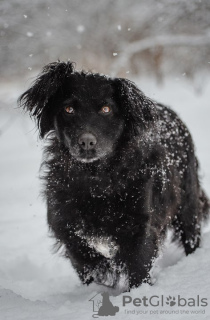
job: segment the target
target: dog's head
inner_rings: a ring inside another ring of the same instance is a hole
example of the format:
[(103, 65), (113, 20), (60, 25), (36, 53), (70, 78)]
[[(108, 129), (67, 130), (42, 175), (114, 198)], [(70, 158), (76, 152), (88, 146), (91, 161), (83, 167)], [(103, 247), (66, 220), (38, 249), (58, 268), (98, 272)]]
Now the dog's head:
[(88, 72), (82, 72), (75, 71), (72, 63), (56, 62), (46, 66), (31, 88), (24, 93), (19, 99), (19, 104), (29, 111), (31, 116), (36, 117), (41, 139), (52, 130), (60, 142), (68, 148), (71, 155), (77, 160), (83, 162), (91, 162), (111, 155), (118, 144), (119, 140), (133, 137), (150, 127), (155, 122), (156, 116), (156, 109), (154, 103), (149, 99), (129, 80), (117, 78), (110, 78), (103, 75), (95, 74)]

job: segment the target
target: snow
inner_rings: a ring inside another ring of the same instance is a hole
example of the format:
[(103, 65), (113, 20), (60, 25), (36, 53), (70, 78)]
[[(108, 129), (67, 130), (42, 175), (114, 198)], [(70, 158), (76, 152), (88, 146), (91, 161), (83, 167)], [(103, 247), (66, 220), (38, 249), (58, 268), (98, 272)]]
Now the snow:
[(27, 32), (27, 36), (29, 37), (33, 37), (33, 33), (31, 32)]
[[(39, 166), (41, 161), (42, 145), (38, 139), (36, 130), (32, 121), (19, 110), (14, 109), (17, 96), (25, 89), (22, 81), (18, 83), (2, 83), (0, 87), (0, 141), (1, 147), (0, 170), (1, 181), (0, 188), (0, 253), (0, 319), (26, 320), (37, 319), (63, 319), (92, 319), (93, 312), (91, 298), (105, 289), (95, 284), (85, 288), (80, 282), (70, 263), (58, 254), (52, 254), (52, 246), (54, 242), (49, 236), (46, 220), (46, 211), (44, 202), (40, 195), (41, 185), (38, 177)], [(194, 254), (185, 257), (182, 249), (171, 243), (167, 240), (161, 256), (156, 263), (152, 271), (154, 284), (150, 286), (145, 284), (129, 293), (125, 293), (118, 296), (110, 296), (110, 301), (121, 310), (115, 314), (115, 319), (134, 319), (136, 315), (142, 319), (197, 319), (210, 319), (210, 279), (209, 275), (210, 255), (210, 226), (206, 225), (203, 231), (202, 245)], [(178, 79), (167, 79), (161, 88), (149, 79), (141, 78), (136, 80), (142, 90), (150, 97), (171, 106), (178, 112), (189, 128), (193, 136), (201, 168), (201, 174), (202, 184), (210, 196), (210, 153), (209, 146), (210, 128), (209, 124), (210, 108), (209, 103), (210, 79), (206, 79), (205, 87), (198, 96), (190, 83), (182, 76)], [(123, 307), (122, 300), (124, 295), (130, 295), (131, 299), (163, 295), (167, 297), (197, 298), (197, 294), (202, 298), (207, 298), (208, 306), (204, 307), (180, 307), (176, 306), (152, 307), (141, 306), (137, 307), (130, 303)], [(179, 310), (205, 312), (197, 314), (181, 314)], [(160, 314), (161, 310), (168, 311), (179, 311), (179, 314)], [(147, 314), (133, 314), (141, 311)]]
[(85, 31), (85, 27), (83, 25), (79, 25), (78, 27), (77, 25), (77, 32), (79, 33), (83, 33)]

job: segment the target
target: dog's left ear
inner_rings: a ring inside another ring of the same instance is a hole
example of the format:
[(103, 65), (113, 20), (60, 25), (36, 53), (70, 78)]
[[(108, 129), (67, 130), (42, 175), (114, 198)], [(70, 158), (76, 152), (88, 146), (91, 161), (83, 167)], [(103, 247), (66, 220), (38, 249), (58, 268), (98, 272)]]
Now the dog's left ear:
[(116, 78), (114, 81), (115, 88), (117, 91), (117, 99), (119, 104), (123, 111), (125, 116), (125, 120), (127, 121), (128, 125), (131, 125), (134, 133), (138, 133), (139, 128), (149, 128), (155, 125), (157, 118), (157, 111), (155, 103), (150, 99), (144, 95), (142, 91), (131, 81), (127, 79), (120, 78)]
[(32, 86), (18, 98), (18, 105), (30, 113), (30, 116), (34, 117), (37, 122), (37, 125), (40, 133), (40, 137), (43, 138), (49, 131), (54, 129), (53, 117), (54, 117), (53, 111), (54, 113), (53, 107), (55, 104), (56, 96), (62, 98), (62, 88), (66, 78), (67, 77), (74, 72), (74, 66), (72, 62), (62, 62), (58, 61), (49, 64), (44, 67), (41, 74), (37, 78)]

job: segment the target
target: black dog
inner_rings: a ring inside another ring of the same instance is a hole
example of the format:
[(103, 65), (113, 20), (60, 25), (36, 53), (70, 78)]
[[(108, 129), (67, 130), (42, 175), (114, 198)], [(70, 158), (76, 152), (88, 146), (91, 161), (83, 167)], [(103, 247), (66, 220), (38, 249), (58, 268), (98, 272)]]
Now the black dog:
[(127, 290), (149, 280), (149, 272), (168, 228), (173, 227), (175, 238), (180, 240), (187, 254), (191, 253), (199, 246), (201, 220), (207, 215), (209, 203), (199, 184), (198, 175), (198, 166), (191, 137), (186, 127), (172, 110), (147, 98), (130, 80), (118, 78), (110, 78), (104, 75), (75, 71), (72, 63), (56, 62), (46, 66), (31, 88), (20, 97), (19, 102), (37, 120), (41, 138), (47, 136), (48, 143), (43, 164), (45, 184), (45, 193), (48, 209), (48, 223), (59, 244), (65, 246), (65, 253), (70, 259), (83, 283), (88, 284), (93, 281), (116, 288), (121, 285)]

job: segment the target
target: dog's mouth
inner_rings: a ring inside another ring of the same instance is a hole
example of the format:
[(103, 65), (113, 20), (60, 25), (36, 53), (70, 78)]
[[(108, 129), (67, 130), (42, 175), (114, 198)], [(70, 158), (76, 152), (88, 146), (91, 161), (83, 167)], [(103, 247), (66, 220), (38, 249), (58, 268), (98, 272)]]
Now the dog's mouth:
[(99, 156), (98, 156), (95, 150), (80, 150), (79, 157), (78, 155), (77, 160), (83, 163), (90, 163), (96, 161), (101, 157)]
[(100, 159), (97, 157), (94, 157), (90, 158), (82, 158), (76, 159), (83, 163), (91, 163), (96, 161)]
[(98, 152), (96, 152), (96, 150), (83, 151), (81, 149), (80, 152), (75, 155), (74, 154), (74, 158), (76, 158), (76, 160), (82, 163), (90, 163), (95, 162), (100, 160), (104, 160), (102, 159), (107, 158), (108, 154), (104, 151)]

